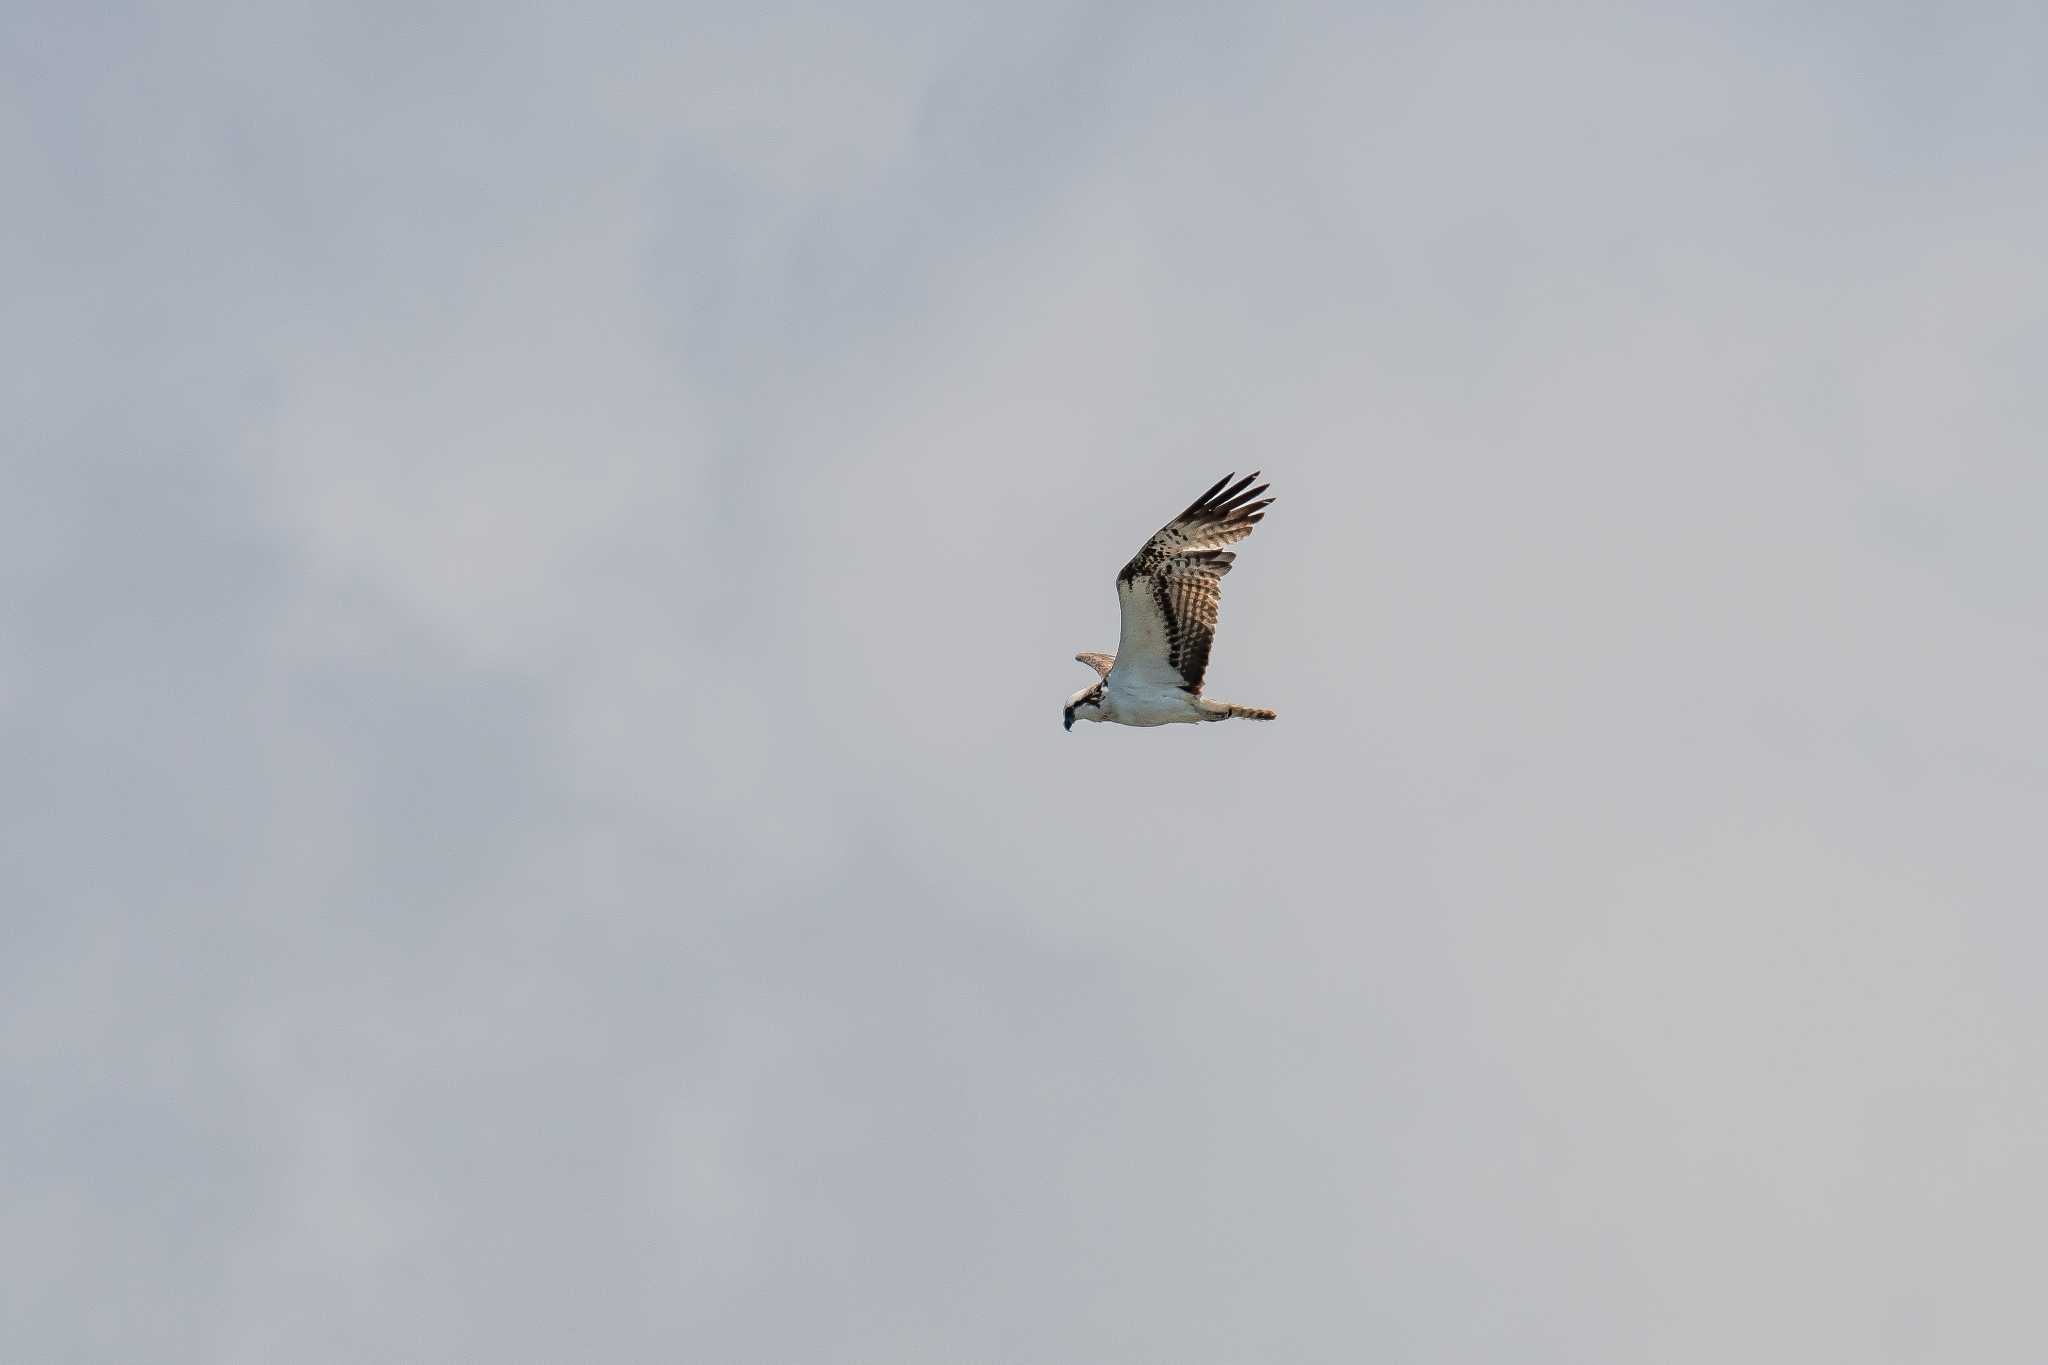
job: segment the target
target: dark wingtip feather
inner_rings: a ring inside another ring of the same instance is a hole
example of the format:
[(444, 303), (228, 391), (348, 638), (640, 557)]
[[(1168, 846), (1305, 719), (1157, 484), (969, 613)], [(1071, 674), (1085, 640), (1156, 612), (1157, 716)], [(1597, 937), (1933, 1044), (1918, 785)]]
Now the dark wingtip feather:
[(1211, 501), (1235, 476), (1234, 471), (1225, 475), (1209, 488), (1189, 506), (1182, 515), (1187, 516), (1198, 513), (1210, 505)]
[[(1232, 471), (1213, 484), (1174, 520), (1198, 524), (1251, 524), (1257, 521), (1262, 510), (1274, 500), (1270, 498), (1259, 501), (1270, 485), (1257, 482), (1261, 472), (1255, 470), (1241, 478)], [(1135, 558), (1120, 578), (1121, 582), (1137, 568)]]

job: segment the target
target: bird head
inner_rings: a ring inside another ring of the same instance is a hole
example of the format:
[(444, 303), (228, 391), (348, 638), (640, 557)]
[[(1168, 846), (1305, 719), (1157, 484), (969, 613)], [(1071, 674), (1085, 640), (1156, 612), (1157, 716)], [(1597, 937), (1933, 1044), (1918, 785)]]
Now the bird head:
[(1064, 728), (1069, 731), (1077, 719), (1099, 722), (1103, 719), (1101, 705), (1103, 697), (1103, 686), (1099, 682), (1074, 694), (1067, 702), (1064, 709)]

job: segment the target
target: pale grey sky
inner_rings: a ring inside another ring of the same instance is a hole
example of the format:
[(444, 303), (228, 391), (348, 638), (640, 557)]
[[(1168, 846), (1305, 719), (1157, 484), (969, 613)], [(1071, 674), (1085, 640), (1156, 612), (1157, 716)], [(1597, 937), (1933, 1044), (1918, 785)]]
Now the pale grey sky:
[[(119, 4), (17, 2), (0, 19), (0, 459), (0, 1337), (21, 1361), (984, 1362), (2039, 1362), (2048, 1348), (2036, 1300), (2048, 1202), (2043, 814), (2048, 802), (2048, 321), (2048, 20), (2036, 5), (1258, 7)], [(1145, 535), (1224, 470), (1258, 467), (1281, 498), (1229, 581), (1211, 688), (1282, 713), (1276, 725), (1060, 732), (1077, 649), (1114, 647), (1113, 571)]]

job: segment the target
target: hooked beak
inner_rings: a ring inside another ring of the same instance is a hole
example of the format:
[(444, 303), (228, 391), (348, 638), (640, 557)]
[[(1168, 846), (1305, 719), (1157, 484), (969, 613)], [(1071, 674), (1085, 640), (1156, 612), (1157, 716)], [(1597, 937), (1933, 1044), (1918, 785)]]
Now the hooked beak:
[(1074, 715), (1071, 709), (1065, 711), (1063, 716), (1064, 724), (1063, 726), (1064, 730), (1070, 732), (1074, 722)]

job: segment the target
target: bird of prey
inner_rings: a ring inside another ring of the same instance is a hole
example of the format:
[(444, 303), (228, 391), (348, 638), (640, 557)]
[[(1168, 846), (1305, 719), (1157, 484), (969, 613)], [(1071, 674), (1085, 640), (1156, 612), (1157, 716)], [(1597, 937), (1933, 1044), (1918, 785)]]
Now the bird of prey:
[(1064, 706), (1064, 726), (1069, 732), (1077, 719), (1142, 727), (1242, 718), (1271, 721), (1275, 711), (1206, 699), (1200, 694), (1218, 618), (1220, 583), (1236, 556), (1224, 547), (1248, 537), (1272, 500), (1259, 498), (1268, 485), (1252, 487), (1257, 471), (1234, 483), (1228, 474), (1147, 541), (1117, 576), (1122, 626), (1116, 654), (1084, 652), (1074, 657), (1098, 673), (1098, 681), (1073, 695)]

